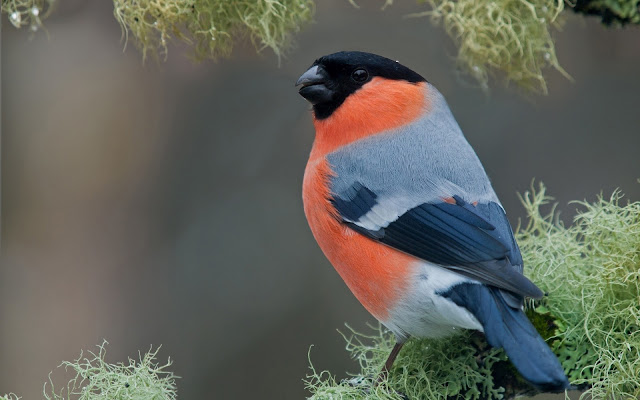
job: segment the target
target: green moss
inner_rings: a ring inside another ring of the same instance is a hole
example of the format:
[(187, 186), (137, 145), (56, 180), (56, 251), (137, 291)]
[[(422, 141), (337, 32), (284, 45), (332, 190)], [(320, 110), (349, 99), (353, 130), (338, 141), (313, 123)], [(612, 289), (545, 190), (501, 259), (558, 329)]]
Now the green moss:
[[(558, 356), (572, 383), (586, 389), (580, 399), (638, 399), (640, 395), (640, 202), (622, 204), (621, 195), (618, 191), (608, 199), (601, 197), (594, 203), (579, 202), (580, 211), (570, 228), (558, 221), (554, 205), (546, 215), (540, 211), (550, 203), (541, 184), (538, 189), (525, 193), (522, 199), (529, 216), (528, 224), (516, 234), (525, 260), (527, 275), (549, 295), (537, 304), (528, 303), (527, 313), (538, 330)], [(370, 379), (378, 374), (394, 342), (392, 335), (381, 328), (376, 328), (371, 336), (352, 332), (347, 338), (347, 349), (360, 365), (360, 370), (350, 382), (338, 382), (326, 371), (319, 372), (313, 368), (305, 381), (313, 399), (399, 399), (402, 392), (410, 398), (431, 399), (500, 399), (528, 393), (529, 389), (505, 358), (504, 353), (487, 347), (483, 340), (468, 332), (441, 340), (410, 340), (402, 350), (387, 381), (373, 388)]]
[(541, 336), (547, 341), (551, 339), (556, 334), (556, 330), (557, 326), (554, 321), (553, 317), (545, 308), (541, 306), (543, 310), (542, 312), (537, 308), (526, 308), (526, 314), (528, 318)]
[(601, 17), (603, 24), (609, 25), (640, 24), (640, 1), (636, 0), (576, 0), (572, 8), (576, 12), (583, 13), (589, 15), (596, 15)]
[(143, 57), (160, 54), (166, 56), (169, 40), (176, 39), (184, 42), (193, 49), (196, 58), (215, 58), (230, 55), (235, 40), (246, 37), (250, 39), (258, 50), (270, 47), (279, 57), (290, 43), (291, 34), (297, 32), (302, 24), (311, 20), (314, 8), (312, 0), (263, 0), (241, 1), (215, 0), (114, 0), (114, 15), (122, 27), (126, 39), (133, 38), (135, 43), (142, 49)]
[(56, 392), (51, 373), (49, 377), (49, 383), (44, 385), (44, 397), (48, 400), (68, 400), (72, 399), (83, 400), (176, 400), (176, 394), (175, 375), (165, 369), (171, 365), (170, 359), (164, 365), (158, 365), (155, 361), (159, 349), (151, 349), (137, 360), (130, 358), (127, 364), (121, 363), (113, 364), (105, 362), (106, 348), (106, 341), (99, 345), (97, 353), (89, 352), (86, 357), (81, 353), (78, 359), (72, 362), (64, 361), (60, 366), (66, 371), (70, 371), (76, 375), (61, 389)]
[(458, 47), (457, 62), (459, 69), (474, 78), (484, 89), (488, 88), (489, 75), (496, 71), (502, 71), (507, 79), (527, 89), (547, 93), (547, 85), (543, 73), (543, 68), (552, 67), (569, 78), (568, 74), (561, 67), (556, 56), (554, 43), (550, 32), (552, 28), (560, 25), (559, 16), (564, 7), (564, 1), (544, 0), (418, 0), (419, 3), (428, 3), (431, 7), (431, 11), (415, 14), (413, 16), (429, 16), (434, 23), (443, 25), (446, 31)]

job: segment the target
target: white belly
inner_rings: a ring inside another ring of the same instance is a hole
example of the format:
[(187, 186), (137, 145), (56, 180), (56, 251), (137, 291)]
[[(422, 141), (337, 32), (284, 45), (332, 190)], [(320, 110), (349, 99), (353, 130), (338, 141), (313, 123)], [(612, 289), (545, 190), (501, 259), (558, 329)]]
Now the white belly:
[(408, 336), (434, 338), (448, 336), (456, 333), (458, 329), (472, 329), (483, 331), (482, 325), (478, 321), (468, 310), (437, 294), (459, 283), (476, 283), (478, 282), (441, 267), (425, 262), (417, 262), (414, 268), (413, 279), (409, 280), (413, 283), (396, 306), (392, 309), (387, 320), (382, 323), (394, 333), (399, 341), (405, 340)]

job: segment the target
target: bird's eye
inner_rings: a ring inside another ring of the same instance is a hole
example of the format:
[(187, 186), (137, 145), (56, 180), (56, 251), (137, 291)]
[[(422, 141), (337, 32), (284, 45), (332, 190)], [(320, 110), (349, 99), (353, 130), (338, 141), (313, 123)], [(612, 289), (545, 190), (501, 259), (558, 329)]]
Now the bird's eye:
[(362, 68), (359, 68), (353, 71), (351, 76), (354, 81), (360, 83), (364, 82), (369, 78), (369, 74), (366, 70)]

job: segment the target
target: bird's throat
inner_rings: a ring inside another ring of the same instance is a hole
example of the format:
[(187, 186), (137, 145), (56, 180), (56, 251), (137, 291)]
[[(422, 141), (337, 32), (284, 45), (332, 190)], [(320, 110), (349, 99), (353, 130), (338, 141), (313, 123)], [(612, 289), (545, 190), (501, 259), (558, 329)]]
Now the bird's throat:
[(313, 158), (325, 156), (338, 148), (369, 136), (385, 132), (405, 125), (412, 122), (428, 111), (427, 82), (412, 83), (406, 81), (390, 80), (377, 77), (346, 98), (342, 105), (330, 116), (324, 119), (314, 118), (316, 136), (311, 156)]

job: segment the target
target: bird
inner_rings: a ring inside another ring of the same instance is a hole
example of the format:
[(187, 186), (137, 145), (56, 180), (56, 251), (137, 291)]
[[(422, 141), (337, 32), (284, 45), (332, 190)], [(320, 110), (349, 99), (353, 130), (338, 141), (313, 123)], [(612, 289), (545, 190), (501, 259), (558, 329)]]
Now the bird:
[(310, 103), (315, 136), (304, 174), (302, 193), (304, 212), (313, 235), (325, 255), (360, 303), (396, 337), (396, 343), (380, 373), (378, 381), (387, 376), (401, 348), (408, 338), (442, 338), (465, 329), (483, 332), (490, 346), (504, 349), (510, 361), (525, 379), (540, 392), (561, 392), (571, 387), (559, 361), (523, 312), (524, 298), (541, 299), (544, 293), (523, 274), (523, 260), (505, 212), (478, 157), (464, 136), (442, 94), (421, 75), (393, 60), (374, 54), (356, 51), (342, 51), (318, 58), (296, 81), (299, 94)]

